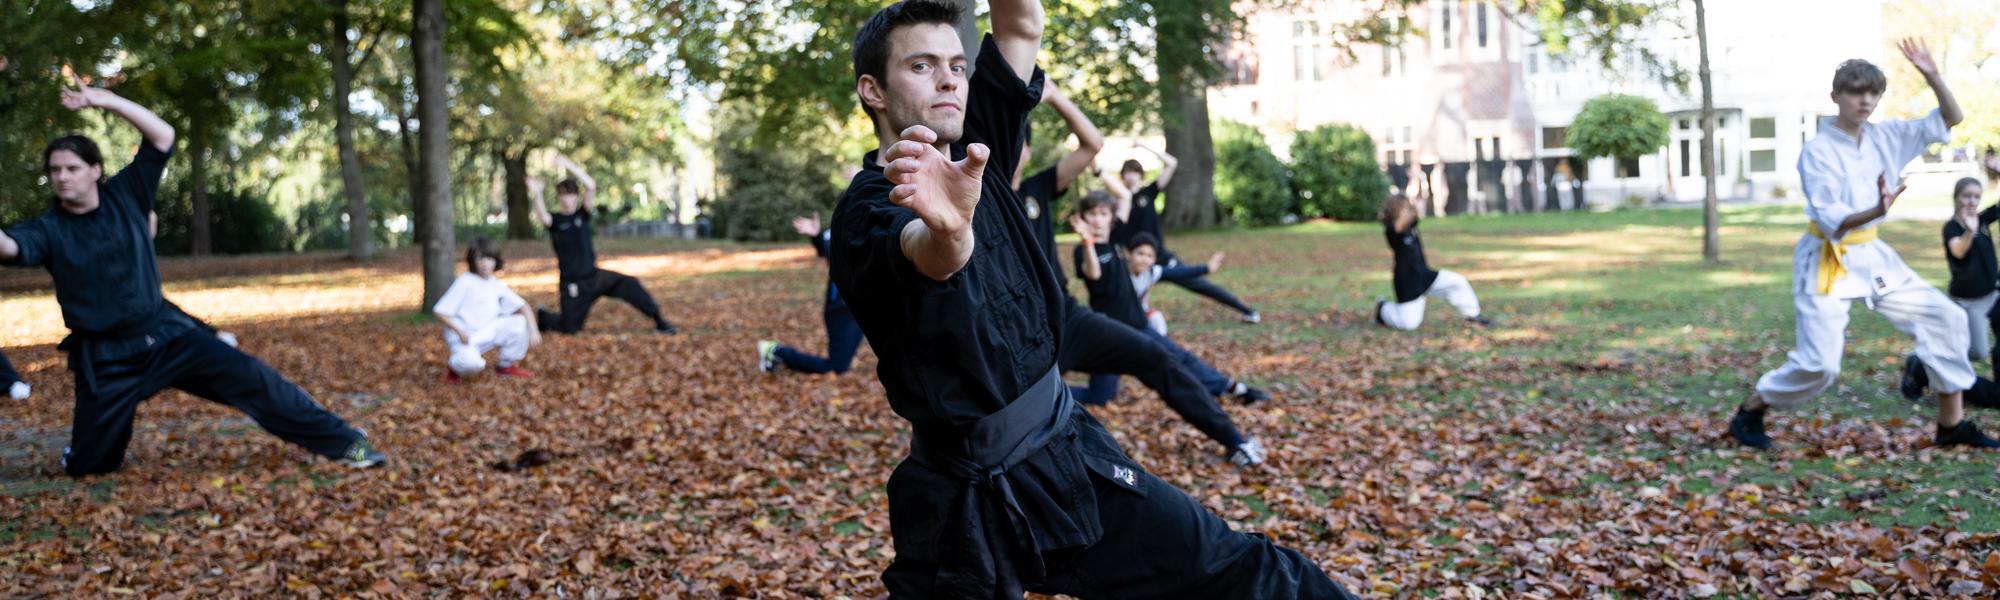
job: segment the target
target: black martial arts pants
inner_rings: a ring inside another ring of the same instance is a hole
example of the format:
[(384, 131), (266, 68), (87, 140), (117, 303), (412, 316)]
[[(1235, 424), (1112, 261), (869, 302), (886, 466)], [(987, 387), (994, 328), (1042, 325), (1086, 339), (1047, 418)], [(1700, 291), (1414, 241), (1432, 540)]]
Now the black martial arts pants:
[(849, 307), (842, 301), (829, 301), (822, 310), (827, 338), (827, 354), (823, 357), (788, 346), (781, 346), (775, 349), (774, 354), (787, 369), (804, 373), (817, 374), (831, 373), (844, 374), (849, 370), (864, 336)]
[[(112, 360), (91, 360), (80, 368), (73, 353), (71, 369), (76, 372), (76, 403), (74, 408), (72, 440), (64, 453), (64, 468), (72, 477), (112, 472), (120, 467), (133, 432), (133, 420), (139, 404), (167, 388), (178, 389), (201, 398), (237, 408), (271, 434), (320, 455), (337, 458), (364, 435), (319, 405), (312, 397), (264, 363), (197, 329), (157, 342), (139, 352)], [(75, 352), (90, 353), (88, 347)]]
[(543, 331), (573, 334), (581, 331), (594, 304), (602, 297), (607, 295), (625, 301), (654, 322), (655, 328), (664, 329), (670, 324), (662, 316), (658, 305), (637, 278), (612, 271), (600, 269), (594, 275), (574, 280), (559, 281), (560, 313), (553, 313), (543, 310), (538, 311), (538, 328)]
[[(1103, 536), (1093, 545), (1041, 552), (1047, 575), (1035, 581), (1021, 581), (1027, 590), (1047, 594), (1064, 594), (1079, 598), (1326, 599), (1354, 598), (1307, 557), (1257, 534), (1232, 531), (1227, 523), (1184, 493), (1133, 464), (1095, 419), (1078, 411), (1080, 452), (1134, 466), (1118, 474), (1131, 478), (1129, 486), (1111, 480), (1098, 470), (1088, 469), (1086, 493), (1094, 494)], [(937, 598), (934, 589), (939, 566), (901, 553), (882, 576), (892, 598)], [(929, 486), (937, 494), (952, 493), (952, 486)], [(901, 490), (891, 489), (892, 499)]]
[(3, 352), (0, 352), (0, 389), (3, 389), (14, 382), (23, 381), (19, 373), (11, 363)]
[(1196, 376), (1152, 336), (1072, 301), (1066, 310), (1064, 340), (1058, 359), (1058, 367), (1066, 372), (1077, 371), (1099, 375), (1131, 375), (1153, 390), (1182, 418), (1226, 448), (1233, 448), (1245, 440), (1230, 418)]
[[(1182, 279), (1173, 279), (1168, 281), (1197, 294), (1229, 307), (1245, 315), (1257, 312), (1228, 290), (1206, 277), (1202, 276)], [(1160, 264), (1171, 267), (1180, 266), (1180, 259), (1170, 251), (1160, 258)]]

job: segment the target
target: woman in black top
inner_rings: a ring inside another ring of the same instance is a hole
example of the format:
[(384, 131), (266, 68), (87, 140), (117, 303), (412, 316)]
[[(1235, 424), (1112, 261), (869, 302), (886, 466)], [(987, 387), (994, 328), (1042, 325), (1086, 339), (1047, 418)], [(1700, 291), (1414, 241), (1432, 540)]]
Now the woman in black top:
[(1954, 187), (1956, 206), (1954, 218), (1943, 226), (1943, 240), (1951, 277), (1947, 294), (1966, 312), (1971, 342), (1967, 354), (1975, 361), (1989, 360), (1991, 347), (1988, 313), (1994, 308), (1996, 297), (1996, 278), (2000, 278), (2000, 266), (1996, 266), (1996, 252), (1987, 227), (2000, 217), (2000, 203), (1981, 212), (1978, 207), (1984, 188), (1978, 179), (1967, 177), (1959, 180)]
[(1382, 215), (1386, 240), (1394, 255), (1393, 283), (1396, 294), (1395, 301), (1378, 300), (1375, 316), (1379, 324), (1402, 330), (1413, 330), (1422, 323), (1427, 296), (1440, 296), (1464, 315), (1468, 322), (1482, 326), (1491, 326), (1492, 322), (1482, 315), (1477, 297), (1466, 278), (1452, 271), (1435, 271), (1428, 266), (1417, 229), (1418, 218), (1415, 209), (1402, 194), (1391, 195), (1384, 205)]

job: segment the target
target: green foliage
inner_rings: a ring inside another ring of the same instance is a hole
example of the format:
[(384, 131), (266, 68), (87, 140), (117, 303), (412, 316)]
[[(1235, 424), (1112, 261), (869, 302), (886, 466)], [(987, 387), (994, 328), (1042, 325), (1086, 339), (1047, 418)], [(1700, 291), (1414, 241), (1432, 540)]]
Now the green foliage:
[(1508, 0), (1510, 4), (1503, 8), (1511, 14), (1530, 15), (1539, 31), (1543, 46), (1553, 55), (1589, 56), (1595, 58), (1607, 73), (1617, 77), (1629, 71), (1628, 60), (1641, 68), (1650, 79), (1663, 82), (1685, 91), (1690, 83), (1690, 74), (1669, 56), (1657, 53), (1640, 37), (1649, 25), (1668, 24), (1678, 26), (1690, 36), (1694, 35), (1691, 14), (1683, 21), (1678, 0)]
[(1310, 131), (1300, 132), (1291, 145), (1292, 185), (1301, 215), (1305, 217), (1326, 217), (1342, 220), (1366, 220), (1375, 218), (1388, 192), (1388, 181), (1378, 164), (1373, 140), (1360, 128), (1343, 124), (1328, 124)]
[(1582, 161), (1605, 156), (1630, 160), (1647, 155), (1668, 144), (1670, 140), (1669, 122), (1652, 100), (1643, 97), (1619, 94), (1606, 94), (1587, 101), (1567, 131), (1566, 143)]
[(1216, 148), (1216, 166), (1215, 189), (1218, 202), (1236, 223), (1252, 226), (1274, 225), (1280, 223), (1290, 210), (1292, 202), (1291, 182), (1286, 165), (1275, 156), (1268, 146), (1262, 133), (1250, 126), (1230, 121), (1219, 121), (1211, 128)]
[(840, 192), (833, 179), (832, 165), (846, 164), (815, 144), (791, 144), (765, 145), (754, 143), (757, 119), (742, 107), (732, 106), (722, 109), (721, 124), (716, 141), (718, 185), (721, 191), (711, 209), (717, 228), (716, 235), (741, 241), (774, 241), (795, 239), (797, 235), (790, 225), (791, 218), (818, 212), (824, 219), (829, 216)]
[[(266, 198), (245, 194), (238, 190), (220, 189), (212, 185), (209, 199), (214, 235), (212, 251), (217, 254), (242, 254), (275, 252), (289, 250), (287, 225)], [(190, 252), (190, 216), (186, 180), (181, 180), (179, 185), (161, 189), (160, 203), (155, 206), (159, 217), (159, 229), (156, 239), (156, 252), (163, 255), (184, 255)]]

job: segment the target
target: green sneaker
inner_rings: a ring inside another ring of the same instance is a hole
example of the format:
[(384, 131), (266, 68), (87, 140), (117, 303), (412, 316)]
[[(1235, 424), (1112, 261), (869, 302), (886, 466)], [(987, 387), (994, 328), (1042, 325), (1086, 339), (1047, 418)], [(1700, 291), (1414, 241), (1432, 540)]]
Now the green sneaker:
[(763, 340), (758, 342), (757, 349), (760, 370), (766, 373), (775, 373), (779, 364), (775, 351), (779, 344), (772, 340)]
[(387, 462), (386, 456), (372, 446), (368, 439), (364, 437), (356, 441), (335, 460), (357, 469), (370, 468), (383, 465)]

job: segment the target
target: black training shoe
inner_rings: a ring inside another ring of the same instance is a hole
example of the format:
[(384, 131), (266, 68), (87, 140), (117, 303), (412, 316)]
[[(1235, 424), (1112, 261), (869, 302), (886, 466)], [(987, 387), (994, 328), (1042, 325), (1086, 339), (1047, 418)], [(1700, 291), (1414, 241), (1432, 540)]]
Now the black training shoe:
[(1467, 322), (1484, 328), (1491, 328), (1495, 326), (1495, 323), (1489, 318), (1483, 315), (1465, 318)]
[(380, 466), (386, 463), (387, 459), (385, 455), (373, 447), (366, 437), (356, 440), (336, 461), (354, 468), (363, 469)]
[(1759, 449), (1769, 449), (1772, 441), (1765, 431), (1765, 410), (1749, 411), (1739, 407), (1729, 424), (1729, 432), (1741, 445)]
[(1899, 386), (1902, 397), (1909, 401), (1917, 401), (1921, 399), (1928, 385), (1928, 374), (1923, 362), (1914, 354), (1908, 354), (1906, 358)]
[(1934, 437), (1934, 444), (1939, 447), (1960, 446), (1975, 448), (2000, 448), (2000, 442), (1985, 435), (1979, 429), (1970, 419), (1962, 419), (1959, 424), (1948, 429), (1939, 427)]
[(1240, 405), (1248, 407), (1255, 406), (1271, 400), (1271, 396), (1266, 391), (1237, 381), (1232, 388), (1230, 394)]
[(1380, 326), (1387, 327), (1388, 325), (1382, 316), (1383, 308), (1388, 301), (1379, 299), (1377, 300), (1373, 314), (1373, 319), (1376, 324)]
[(680, 329), (679, 329), (670, 323), (662, 322), (654, 329), (654, 334), (671, 335), (680, 333)]

